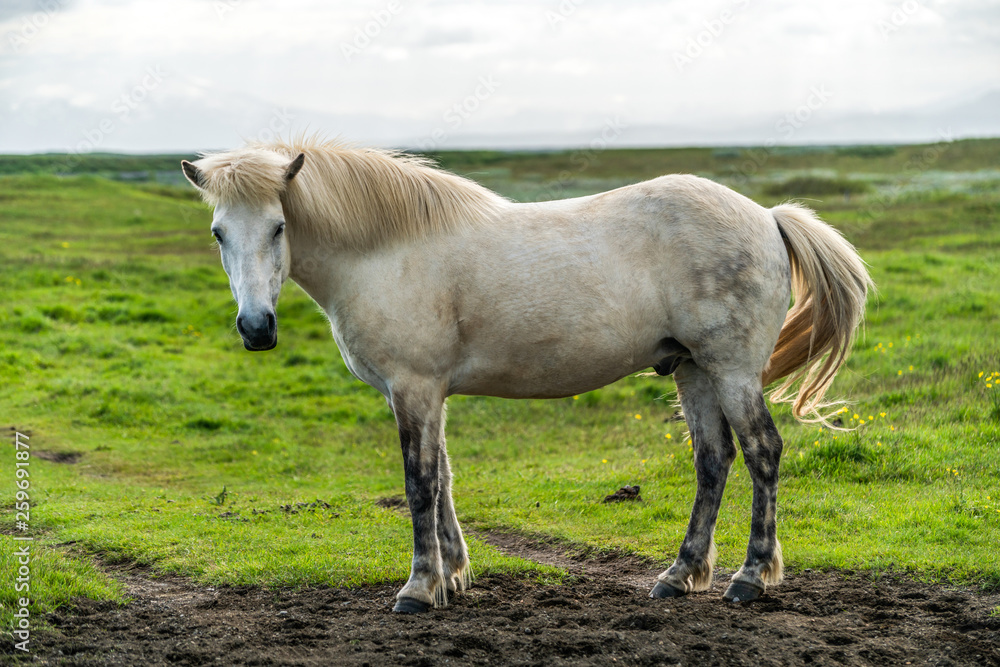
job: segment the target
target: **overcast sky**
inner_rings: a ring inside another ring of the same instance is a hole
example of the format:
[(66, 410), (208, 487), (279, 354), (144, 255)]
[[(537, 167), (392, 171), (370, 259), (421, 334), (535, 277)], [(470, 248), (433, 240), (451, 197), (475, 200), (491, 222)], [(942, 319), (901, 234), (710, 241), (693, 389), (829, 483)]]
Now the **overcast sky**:
[(245, 138), (310, 129), (368, 144), (434, 147), (583, 144), (595, 137), (626, 143), (737, 143), (838, 141), (901, 129), (931, 136), (954, 114), (958, 134), (1000, 134), (996, 111), (1000, 90), (1000, 0), (905, 1), (857, 0), (710, 0), (702, 2), (659, 0), (460, 0), (334, 2), (319, 0), (0, 0), (0, 152), (71, 150), (181, 151), (234, 146)]

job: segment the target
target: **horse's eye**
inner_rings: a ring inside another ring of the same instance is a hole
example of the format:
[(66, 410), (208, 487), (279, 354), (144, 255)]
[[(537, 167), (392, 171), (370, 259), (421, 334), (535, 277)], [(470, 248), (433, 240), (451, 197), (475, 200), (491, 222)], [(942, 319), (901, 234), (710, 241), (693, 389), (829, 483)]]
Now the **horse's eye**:
[(284, 222), (277, 227), (277, 228), (274, 234), (274, 238), (276, 239), (281, 236), (282, 232), (283, 233), (285, 226)]
[(223, 245), (223, 240), (221, 236), (218, 231), (212, 230), (212, 233), (215, 239), (219, 245)]

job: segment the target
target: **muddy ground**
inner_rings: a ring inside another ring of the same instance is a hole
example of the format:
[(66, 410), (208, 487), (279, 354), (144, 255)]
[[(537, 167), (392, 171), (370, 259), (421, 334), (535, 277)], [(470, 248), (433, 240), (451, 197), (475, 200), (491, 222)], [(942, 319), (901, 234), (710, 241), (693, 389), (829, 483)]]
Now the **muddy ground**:
[(63, 665), (467, 665), (1000, 665), (1000, 617), (989, 615), (1000, 603), (1000, 594), (980, 595), (961, 588), (926, 585), (903, 577), (887, 576), (874, 583), (869, 576), (805, 571), (791, 574), (758, 602), (728, 605), (721, 600), (727, 573), (718, 572), (712, 591), (670, 601), (648, 599), (647, 592), (659, 568), (635, 557), (570, 557), (553, 547), (513, 536), (489, 535), (485, 538), (509, 553), (565, 567), (576, 576), (565, 586), (545, 586), (504, 576), (480, 577), (468, 593), (453, 599), (449, 607), (416, 617), (390, 613), (396, 586), (344, 589), (265, 590), (245, 587), (204, 588), (178, 577), (155, 577), (142, 568), (117, 568), (114, 573), (127, 583), (135, 601), (124, 607), (84, 600), (47, 617), (48, 628), (34, 634), (31, 655), (12, 659), (9, 642), (0, 650), (0, 662)]

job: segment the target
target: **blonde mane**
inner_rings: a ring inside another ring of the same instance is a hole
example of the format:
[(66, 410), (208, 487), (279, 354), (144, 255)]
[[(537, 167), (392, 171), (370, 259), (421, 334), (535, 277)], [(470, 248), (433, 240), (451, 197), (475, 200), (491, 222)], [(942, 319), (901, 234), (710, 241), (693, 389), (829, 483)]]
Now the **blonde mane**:
[[(203, 198), (213, 206), (235, 202), (260, 204), (280, 198), (291, 233), (312, 233), (321, 241), (340, 246), (367, 248), (401, 239), (414, 239), (426, 235), (456, 231), (489, 222), (507, 200), (473, 181), (438, 169), (426, 158), (388, 150), (352, 147), (341, 143), (301, 138), (288, 142), (254, 143), (229, 151), (204, 155), (195, 163), (204, 176), (201, 185)], [(300, 153), (306, 154), (304, 166), (291, 182), (285, 180), (286, 167)]]

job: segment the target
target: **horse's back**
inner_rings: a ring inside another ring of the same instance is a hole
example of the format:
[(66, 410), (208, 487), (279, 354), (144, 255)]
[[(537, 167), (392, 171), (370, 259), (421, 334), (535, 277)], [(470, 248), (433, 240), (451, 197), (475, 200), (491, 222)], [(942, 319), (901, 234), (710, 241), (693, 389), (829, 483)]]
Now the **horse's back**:
[(492, 229), (455, 248), (462, 281), (456, 312), (460, 313), (458, 328), (465, 353), (455, 386), (460, 393), (486, 393), (508, 396), (553, 396), (590, 390), (660, 361), (666, 339), (676, 339), (699, 355), (718, 357), (722, 348), (765, 363), (776, 338), (788, 303), (788, 261), (776, 224), (767, 210), (723, 186), (692, 176), (667, 176), (597, 195), (548, 203), (514, 205)]

